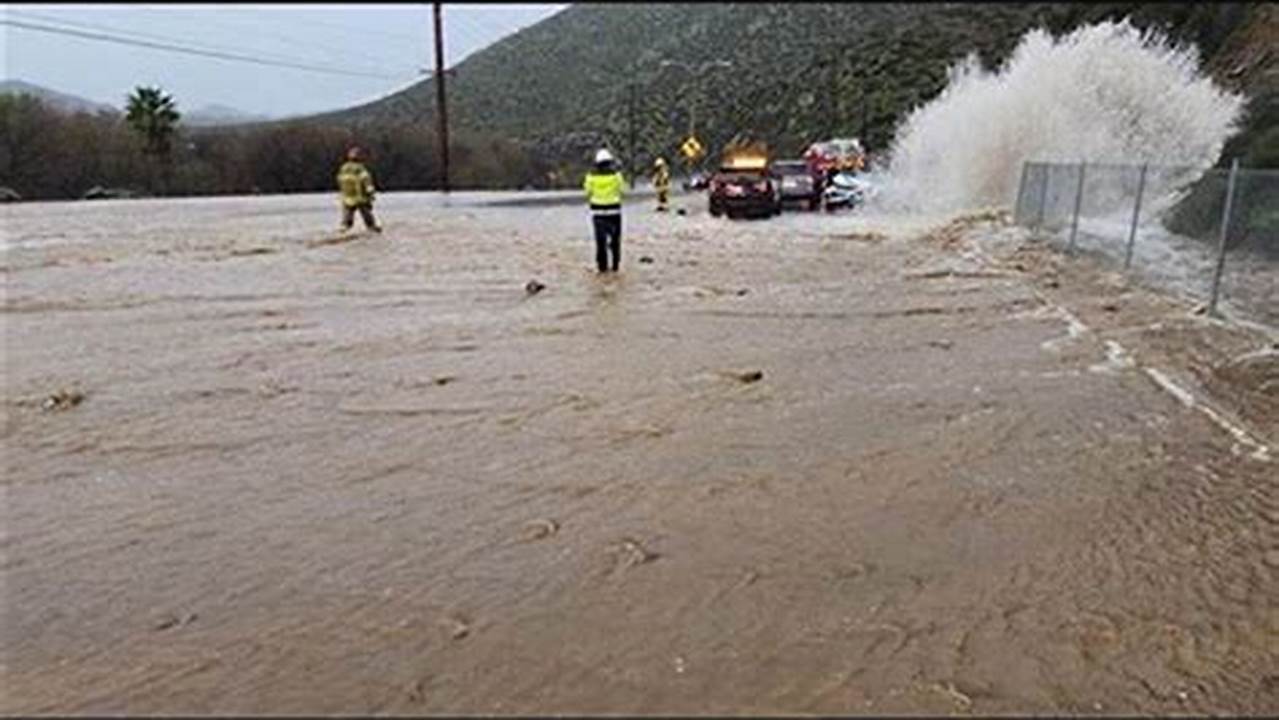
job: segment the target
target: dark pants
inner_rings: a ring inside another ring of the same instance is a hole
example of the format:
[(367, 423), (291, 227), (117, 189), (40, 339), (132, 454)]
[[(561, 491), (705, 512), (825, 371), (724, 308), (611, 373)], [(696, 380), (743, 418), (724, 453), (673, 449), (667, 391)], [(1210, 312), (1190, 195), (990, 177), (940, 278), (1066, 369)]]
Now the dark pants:
[(593, 222), (595, 235), (597, 267), (600, 272), (612, 271), (617, 273), (620, 263), (621, 239), (621, 215), (593, 215)]
[(352, 227), (354, 219), (354, 214), (358, 209), (364, 225), (368, 229), (379, 230), (372, 211), (372, 203), (355, 206), (343, 206), (341, 226), (344, 230)]

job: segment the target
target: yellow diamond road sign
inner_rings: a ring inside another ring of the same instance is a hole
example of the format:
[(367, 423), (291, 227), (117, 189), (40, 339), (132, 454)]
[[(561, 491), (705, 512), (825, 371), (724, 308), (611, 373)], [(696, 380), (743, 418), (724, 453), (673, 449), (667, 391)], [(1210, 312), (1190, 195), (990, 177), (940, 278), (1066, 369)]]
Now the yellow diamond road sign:
[(680, 150), (683, 155), (688, 158), (693, 158), (701, 156), (704, 152), (704, 148), (700, 142), (693, 136), (691, 136), (681, 145)]

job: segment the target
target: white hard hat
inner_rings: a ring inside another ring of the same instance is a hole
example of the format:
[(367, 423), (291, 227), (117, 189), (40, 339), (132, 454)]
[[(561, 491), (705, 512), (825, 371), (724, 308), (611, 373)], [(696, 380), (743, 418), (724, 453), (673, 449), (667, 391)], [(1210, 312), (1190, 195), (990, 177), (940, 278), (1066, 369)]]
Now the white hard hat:
[(606, 149), (600, 149), (595, 156), (595, 163), (600, 164), (614, 161), (613, 155)]

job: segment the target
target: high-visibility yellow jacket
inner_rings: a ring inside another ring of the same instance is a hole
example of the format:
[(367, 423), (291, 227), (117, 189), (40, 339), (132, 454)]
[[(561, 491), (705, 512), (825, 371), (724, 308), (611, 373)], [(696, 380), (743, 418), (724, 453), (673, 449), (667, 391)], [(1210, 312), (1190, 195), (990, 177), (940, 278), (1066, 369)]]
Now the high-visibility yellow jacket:
[(602, 215), (620, 214), (624, 182), (623, 176), (619, 171), (603, 172), (592, 170), (586, 174), (583, 184), (583, 188), (593, 214)]
[(337, 182), (341, 197), (342, 204), (347, 207), (356, 207), (372, 203), (375, 195), (375, 190), (372, 176), (368, 169), (361, 163), (353, 161), (347, 161), (341, 166), (337, 175)]
[(664, 165), (658, 167), (654, 174), (654, 184), (657, 189), (664, 189), (669, 188), (670, 182), (670, 173), (668, 168)]

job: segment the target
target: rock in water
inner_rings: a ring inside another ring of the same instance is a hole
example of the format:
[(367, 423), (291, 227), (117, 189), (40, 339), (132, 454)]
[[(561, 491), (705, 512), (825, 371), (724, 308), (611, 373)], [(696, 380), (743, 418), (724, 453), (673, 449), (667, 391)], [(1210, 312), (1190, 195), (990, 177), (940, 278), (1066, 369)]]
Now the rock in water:
[(83, 401), (84, 397), (83, 393), (73, 390), (62, 389), (45, 398), (41, 405), (42, 408), (45, 412), (66, 410), (77, 406)]

